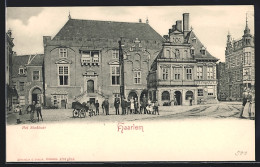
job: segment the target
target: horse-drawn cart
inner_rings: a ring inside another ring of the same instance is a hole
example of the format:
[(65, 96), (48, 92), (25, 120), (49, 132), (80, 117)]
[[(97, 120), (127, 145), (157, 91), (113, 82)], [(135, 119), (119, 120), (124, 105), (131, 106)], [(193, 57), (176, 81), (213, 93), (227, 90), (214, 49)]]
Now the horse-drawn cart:
[(82, 104), (79, 102), (73, 102), (72, 104), (73, 112), (73, 116), (74, 118), (78, 117), (81, 118), (85, 118), (86, 116), (86, 112), (88, 112), (88, 108), (89, 110), (88, 105), (87, 107), (85, 102), (82, 103)]

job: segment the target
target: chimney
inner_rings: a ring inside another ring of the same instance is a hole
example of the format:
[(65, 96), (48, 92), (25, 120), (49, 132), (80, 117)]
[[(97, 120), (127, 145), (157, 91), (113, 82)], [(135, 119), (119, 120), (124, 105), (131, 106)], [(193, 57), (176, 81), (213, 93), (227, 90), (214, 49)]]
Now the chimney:
[(176, 23), (176, 29), (181, 32), (182, 32), (182, 21), (181, 20), (177, 20)]
[(176, 30), (176, 25), (172, 25), (172, 32)]
[(186, 36), (189, 31), (189, 13), (183, 13), (183, 26), (184, 38)]

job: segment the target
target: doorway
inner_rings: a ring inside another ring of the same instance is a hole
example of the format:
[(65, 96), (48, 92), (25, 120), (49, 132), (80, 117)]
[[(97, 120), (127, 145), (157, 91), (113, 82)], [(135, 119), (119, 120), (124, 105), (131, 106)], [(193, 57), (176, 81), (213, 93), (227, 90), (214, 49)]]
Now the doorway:
[(179, 91), (175, 91), (174, 95), (175, 93), (176, 102), (177, 100), (177, 105), (182, 105), (182, 99), (181, 92)]
[(138, 97), (136, 93), (132, 91), (131, 91), (128, 96), (128, 100), (130, 100), (133, 96), (134, 100), (136, 97), (138, 101)]
[(90, 104), (95, 104), (95, 98), (90, 98), (89, 100)]
[(39, 99), (40, 103), (42, 103), (41, 98), (42, 93), (40, 89), (39, 88), (35, 88), (32, 92), (32, 99), (31, 104), (34, 100), (36, 104)]

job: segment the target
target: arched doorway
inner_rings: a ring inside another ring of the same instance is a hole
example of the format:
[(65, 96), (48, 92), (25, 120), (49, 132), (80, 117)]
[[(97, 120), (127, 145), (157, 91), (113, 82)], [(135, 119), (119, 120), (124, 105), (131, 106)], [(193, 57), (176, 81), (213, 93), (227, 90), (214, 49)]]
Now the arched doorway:
[(176, 91), (175, 90), (174, 95), (176, 99), (177, 105), (182, 105), (182, 96), (180, 91)]
[(87, 83), (87, 93), (94, 93), (94, 81), (92, 80), (88, 80)]
[(162, 91), (162, 97), (161, 98), (164, 102), (164, 100), (168, 100), (169, 102), (170, 98), (170, 95), (168, 91), (164, 91), (163, 93)]
[(128, 100), (130, 100), (133, 96), (134, 100), (136, 97), (138, 101), (138, 97), (136, 93), (137, 92), (131, 91), (128, 96)]
[(189, 100), (190, 96), (193, 100), (193, 92), (192, 91), (188, 91), (187, 90), (185, 99), (188, 100)]
[(42, 92), (40, 88), (34, 88), (32, 92), (32, 96), (31, 100), (33, 100), (31, 102), (35, 101), (35, 104), (39, 99), (40, 103), (42, 103), (41, 98)]
[(145, 96), (147, 100), (148, 96), (148, 91), (147, 90), (143, 90), (140, 96), (140, 100), (142, 103), (143, 99), (144, 95)]

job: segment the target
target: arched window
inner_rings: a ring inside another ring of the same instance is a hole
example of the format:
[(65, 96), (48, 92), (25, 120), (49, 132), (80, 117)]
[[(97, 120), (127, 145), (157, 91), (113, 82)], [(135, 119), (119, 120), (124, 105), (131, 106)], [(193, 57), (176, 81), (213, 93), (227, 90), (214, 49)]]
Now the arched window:
[(186, 94), (185, 99), (188, 100), (189, 100), (190, 96), (193, 100), (193, 92), (191, 91), (187, 91)]
[(166, 50), (166, 58), (170, 58), (170, 50)]
[(168, 91), (164, 91), (162, 94), (162, 100), (170, 100), (170, 95)]
[(87, 93), (94, 93), (94, 81), (92, 80), (88, 80), (87, 83)]

